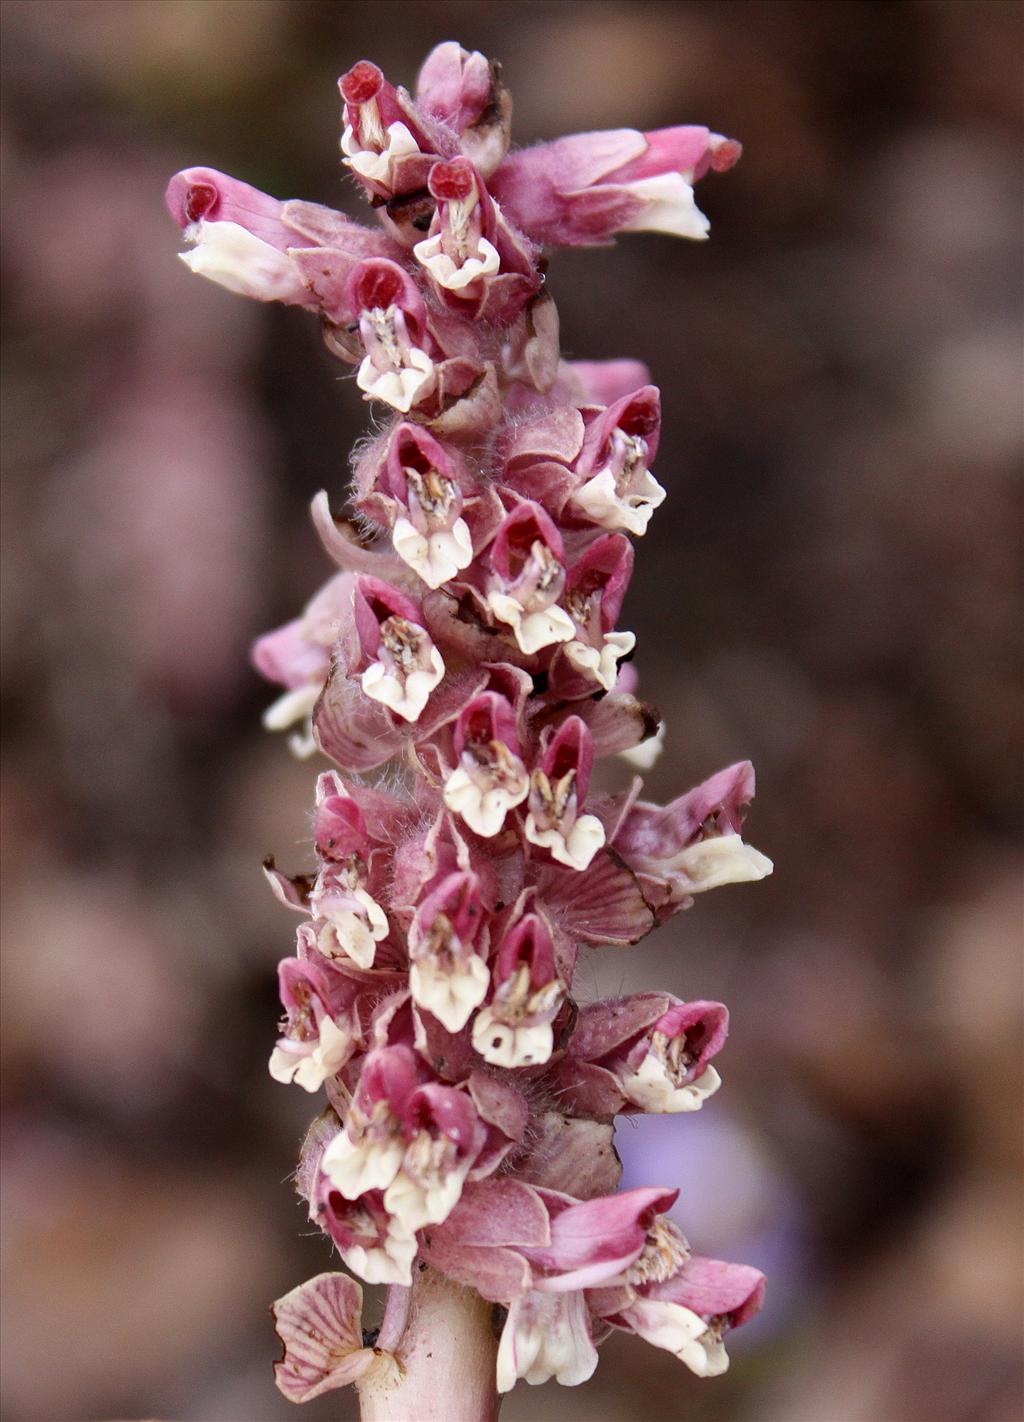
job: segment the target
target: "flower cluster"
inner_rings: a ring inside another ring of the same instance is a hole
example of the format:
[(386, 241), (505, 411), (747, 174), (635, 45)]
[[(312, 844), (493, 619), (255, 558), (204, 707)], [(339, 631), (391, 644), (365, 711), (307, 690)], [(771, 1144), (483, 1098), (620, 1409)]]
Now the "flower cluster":
[[(365, 60), (343, 75), (343, 160), (380, 219), (375, 231), (315, 203), (280, 201), (209, 168), (189, 168), (172, 179), (166, 201), (189, 241), (186, 265), (235, 292), (316, 311), (329, 349), (354, 368), (356, 384), (384, 420), (354, 458), (354, 520), (335, 517), (325, 493), (313, 501), (313, 522), (337, 570), (297, 619), (258, 640), (254, 662), (282, 691), (265, 716), (303, 754), (317, 747), (336, 764), (316, 781), (314, 875), (292, 878), (266, 865), (273, 891), (300, 916), (295, 954), (279, 965), (283, 1019), (270, 1074), (327, 1098), (303, 1145), (297, 1180), (310, 1212), (353, 1272), (366, 1282), (410, 1286), (414, 1267), (430, 1266), (506, 1308), (496, 1383), (586, 1380), (597, 1364), (595, 1346), (613, 1329), (633, 1331), (706, 1376), (726, 1368), (723, 1335), (758, 1309), (764, 1282), (757, 1270), (700, 1258), (666, 1217), (676, 1192), (650, 1188), (619, 1193), (612, 1120), (618, 1113), (696, 1111), (721, 1083), (712, 1061), (727, 1036), (726, 1008), (653, 991), (579, 1007), (571, 995), (577, 954), (597, 945), (631, 946), (707, 888), (767, 875), (771, 863), (740, 838), (754, 783), (750, 764), (733, 765), (663, 809), (628, 793), (592, 794), (594, 758), (623, 753), (642, 766), (657, 748), (658, 714), (636, 696), (632, 633), (617, 628), (638, 538), (667, 494), (652, 471), (659, 441), (660, 397), (637, 362), (567, 363), (559, 357), (557, 312), (543, 280), (542, 246), (610, 243), (617, 233), (645, 229), (703, 238), (708, 224), (694, 203), (693, 182), (736, 161), (739, 145), (697, 127), (588, 133), (509, 153), (510, 103), (497, 66), (448, 42), (427, 57), (413, 98)], [(276, 1374), (281, 1391), (297, 1402), (359, 1378), (374, 1356), (361, 1342), (361, 1288), (344, 1274), (321, 1274), (274, 1306), (286, 1352)]]

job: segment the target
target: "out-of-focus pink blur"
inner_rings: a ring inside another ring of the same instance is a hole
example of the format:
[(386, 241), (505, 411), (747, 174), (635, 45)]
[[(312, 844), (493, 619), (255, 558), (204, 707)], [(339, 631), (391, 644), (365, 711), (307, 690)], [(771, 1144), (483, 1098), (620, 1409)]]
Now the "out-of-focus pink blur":
[[(638, 235), (609, 251), (560, 253), (550, 269), (570, 356), (643, 358), (663, 391), (666, 418), (657, 474), (670, 492), (641, 545), (624, 623), (639, 634), (641, 688), (668, 720), (667, 749), (648, 784), (663, 799), (748, 754), (759, 769), (751, 838), (777, 861), (773, 879), (708, 896), (634, 953), (594, 952), (578, 973), (587, 997), (650, 986), (729, 1002), (734, 1019), (721, 1092), (698, 1117), (647, 1118), (618, 1132), (628, 1185), (682, 1182), (680, 1217), (699, 1251), (756, 1263), (771, 1275), (765, 1315), (736, 1339), (731, 1373), (712, 1384), (620, 1336), (584, 1389), (516, 1389), (502, 1418), (593, 1422), (1017, 1422), (1020, 1417), (1020, 962), (1014, 477), (1021, 453), (1018, 87), (1022, 12), (1003, 0), (923, 4), (598, 0), (489, 5), (468, 0), (9, 0), (4, 9), (6, 240), (4, 559), (5, 718), (3, 1416), (13, 1422), (125, 1416), (261, 1422), (298, 1415), (272, 1389), (269, 1301), (333, 1262), (326, 1241), (312, 1236), (287, 1182), (310, 1101), (266, 1076), (277, 1011), (273, 970), (293, 927), (261, 885), (261, 856), (307, 868), (313, 769), (259, 730), (259, 711), (274, 695), (247, 667), (251, 638), (292, 615), (328, 572), (304, 510), (321, 486), (339, 503), (366, 407), (303, 313), (254, 307), (187, 273), (161, 195), (172, 171), (205, 162), (272, 192), (360, 209), (338, 166), (336, 76), (365, 53), (406, 83), (433, 42), (454, 37), (501, 60), (515, 96), (520, 143), (590, 127), (702, 122), (745, 141), (740, 167), (702, 189), (711, 243)], [(356, 1416), (343, 1393), (308, 1406), (308, 1421)]]

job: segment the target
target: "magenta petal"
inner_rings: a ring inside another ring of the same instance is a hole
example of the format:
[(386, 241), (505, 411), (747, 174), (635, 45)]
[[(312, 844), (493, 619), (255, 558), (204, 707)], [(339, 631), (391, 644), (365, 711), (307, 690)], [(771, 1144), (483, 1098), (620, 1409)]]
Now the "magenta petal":
[(367, 852), (368, 840), (365, 824), (362, 814), (354, 800), (337, 795), (330, 795), (318, 806), (314, 823), (314, 838), (318, 853), (323, 857), (339, 860), (351, 855), (362, 855)]
[(647, 146), (646, 151), (622, 167), (606, 175), (606, 181), (618, 183), (631, 182), (669, 172), (689, 173), (697, 169), (707, 153), (710, 135), (706, 126), (677, 126), (644, 133)]
[(545, 544), (557, 560), (561, 561), (564, 552), (561, 534), (547, 512), (536, 502), (524, 501), (515, 506), (504, 519), (489, 550), (489, 561), (496, 572), (507, 581), (512, 581), (519, 571), (514, 565), (515, 561), (535, 540)]
[(625, 434), (642, 438), (647, 443), (649, 463), (653, 463), (659, 446), (661, 410), (659, 389), (653, 385), (646, 385), (621, 398), (601, 412), (589, 413), (583, 451), (577, 464), (578, 472), (588, 474), (600, 465), (609, 440), (616, 429), (621, 429)]
[(399, 589), (376, 576), (362, 574), (357, 577), (354, 604), (355, 623), (364, 655), (375, 656), (380, 649), (380, 625), (390, 617), (397, 617), (417, 626), (422, 626), (423, 616), (418, 604)]
[(615, 628), (633, 571), (634, 555), (632, 544), (622, 534), (610, 533), (598, 537), (578, 560), (571, 565), (567, 577), (567, 589), (586, 598), (601, 593), (601, 631), (608, 632)]
[(493, 98), (494, 80), (491, 65), (480, 52), (468, 52), (456, 42), (449, 41), (435, 46), (421, 67), (416, 84), (417, 103), (424, 112), (443, 122), (458, 134), (477, 122)]
[(519, 753), (520, 745), (513, 708), (504, 696), (494, 691), (487, 691), (473, 698), (460, 712), (454, 731), (454, 746), (456, 755), (461, 755), (467, 745), (486, 745), (493, 741), (501, 741), (514, 755)]
[(527, 1258), (548, 1270), (548, 1277), (536, 1286), (549, 1292), (588, 1287), (607, 1281), (628, 1267), (641, 1254), (653, 1216), (669, 1209), (678, 1197), (678, 1190), (642, 1188), (569, 1205), (559, 1210), (551, 1222), (551, 1246), (547, 1251), (527, 1250)]
[(643, 134), (631, 128), (573, 135), (509, 155), (490, 179), (489, 188), (505, 213), (532, 238), (545, 244), (582, 245), (607, 241), (624, 220), (622, 210), (610, 206), (606, 193), (615, 191), (596, 188), (606, 174), (642, 156), (648, 146)]
[(423, 1128), (431, 1129), (431, 1135), (445, 1135), (456, 1145), (460, 1157), (475, 1157), (484, 1142), (484, 1130), (470, 1096), (464, 1091), (435, 1082), (428, 1082), (418, 1087), (407, 1096), (398, 1113), (410, 1137)]
[(559, 779), (570, 771), (575, 772), (577, 797), (580, 804), (586, 799), (594, 758), (592, 738), (584, 721), (578, 715), (566, 718), (548, 744), (542, 757), (541, 766), (549, 778)]
[(362, 1347), (362, 1288), (353, 1280), (342, 1273), (323, 1273), (299, 1286), (273, 1304), (276, 1331), (284, 1344), (284, 1357), (275, 1366), (275, 1380), (279, 1389), (291, 1402), (305, 1402), (326, 1392), (355, 1382), (374, 1359), (373, 1350)]
[(396, 305), (405, 315), (410, 334), (417, 338), (426, 330), (426, 313), (422, 297), (412, 277), (397, 263), (387, 258), (367, 258), (354, 267), (348, 281), (348, 304), (353, 313), (375, 310), (383, 310)]
[(211, 168), (192, 167), (176, 174), (171, 180), (165, 194), (166, 205), (173, 219), (184, 229), (201, 220), (234, 222), (281, 252), (294, 244), (294, 238), (281, 221), (284, 204), (279, 200), (237, 179)]
[(567, 363), (570, 370), (583, 387), (587, 403), (609, 405), (641, 386), (650, 383), (650, 372), (647, 366), (639, 361), (628, 359), (619, 359), (593, 362), (575, 361)]
[(728, 1036), (729, 1016), (728, 1010), (722, 1003), (703, 1000), (675, 1001), (653, 1026), (668, 1037), (686, 1036), (688, 1049), (695, 1058), (691, 1069), (693, 1078), (700, 1075), (709, 1061), (722, 1049)]
[(521, 962), (529, 965), (531, 986), (535, 991), (555, 980), (554, 947), (550, 931), (540, 914), (530, 913), (522, 916), (504, 936), (492, 967), (492, 980), (499, 985), (512, 977)]
[(325, 970), (312, 961), (286, 957), (278, 965), (279, 996), (286, 1011), (301, 1012), (311, 993), (319, 999), (322, 1009), (330, 1000), (330, 984)]
[(566, 192), (590, 186), (644, 153), (647, 145), (644, 135), (634, 129), (623, 128), (570, 135), (512, 155), (502, 167), (492, 186), (497, 193), (505, 184), (510, 172), (529, 170), (531, 180), (546, 179), (549, 184)]
[(751, 1266), (734, 1264), (699, 1256), (691, 1256), (671, 1279), (643, 1288), (644, 1295), (649, 1298), (677, 1303), (704, 1317), (726, 1317), (732, 1327), (738, 1327), (761, 1310), (766, 1284), (764, 1273)]
[(640, 803), (635, 806), (616, 839), (616, 847), (628, 857), (638, 854), (651, 861), (669, 858), (694, 840), (709, 817), (720, 816), (722, 831), (738, 832), (741, 828), (746, 807), (754, 797), (755, 787), (754, 768), (748, 760), (728, 767), (664, 807)]
[(395, 1045), (378, 1049), (368, 1054), (364, 1060), (355, 1100), (366, 1117), (372, 1116), (375, 1103), (384, 1099), (396, 1115), (403, 1111), (410, 1096), (416, 1088), (419, 1074), (414, 1054), (408, 1046)]

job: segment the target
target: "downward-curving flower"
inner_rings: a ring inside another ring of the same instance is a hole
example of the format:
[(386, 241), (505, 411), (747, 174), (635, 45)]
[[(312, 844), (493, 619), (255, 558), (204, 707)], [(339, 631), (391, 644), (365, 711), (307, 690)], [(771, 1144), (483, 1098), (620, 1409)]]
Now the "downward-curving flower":
[(654, 512), (666, 498), (666, 492), (648, 469), (657, 451), (660, 429), (660, 398), (655, 387), (647, 386), (594, 415), (589, 421), (581, 453), (575, 466), (579, 484), (571, 498), (577, 513), (595, 524), (611, 529), (622, 529), (637, 536), (645, 533)]
[(433, 344), (426, 331), (426, 312), (422, 298), (413, 281), (395, 262), (382, 258), (365, 260), (354, 272), (350, 284), (350, 304), (357, 316), (359, 333), (366, 353), (359, 367), (356, 382), (367, 398), (379, 399), (404, 414), (432, 390), (435, 380), (435, 364), (427, 349)]
[(592, 737), (585, 723), (576, 715), (565, 720), (546, 746), (540, 763), (533, 772), (528, 802), (529, 810), (524, 827), (525, 838), (531, 843), (548, 850), (558, 862), (576, 870), (586, 869), (605, 842), (605, 827), (595, 815), (580, 813), (587, 794), (594, 757)]
[(706, 238), (710, 223), (696, 206), (692, 185), (709, 170), (724, 171), (733, 166), (742, 152), (739, 144), (695, 125), (644, 132), (625, 129), (574, 135), (510, 155), (495, 175), (491, 189), (515, 221), (536, 240), (550, 245), (569, 246), (605, 244), (620, 232), (648, 230), (692, 238)]
[(389, 584), (365, 575), (358, 578), (354, 598), (354, 617), (363, 659), (369, 663), (360, 674), (360, 684), (366, 696), (380, 703), (408, 722), (418, 721), (432, 692), (444, 676), (444, 663), (440, 653), (422, 624), (422, 614), (414, 602)]
[(766, 856), (743, 841), (740, 834), (745, 812), (754, 795), (754, 770), (748, 761), (727, 768), (664, 808), (639, 802), (630, 810), (615, 839), (616, 849), (638, 876), (648, 899), (662, 918), (690, 905), (693, 895), (725, 884), (758, 880), (772, 873), (772, 863)]
[(682, 1002), (668, 994), (650, 992), (595, 1003), (581, 1010), (565, 1056), (558, 1067), (563, 1105), (586, 1115), (610, 1115), (633, 1110), (669, 1113), (698, 1110), (722, 1083), (711, 1060), (724, 1046), (728, 1029), (728, 1012), (723, 1004), (704, 1001)]
[(459, 1032), (487, 994), (490, 978), (485, 956), (487, 944), (487, 914), (482, 900), (480, 879), (473, 872), (458, 871), (446, 877), (418, 908), (408, 934), (410, 962), (410, 988), (416, 1004), (436, 1017), (449, 1032)]
[(485, 838), (492, 838), (502, 829), (509, 811), (526, 799), (531, 782), (519, 753), (521, 749), (514, 716), (509, 702), (498, 693), (489, 691), (481, 694), (463, 708), (456, 723), (454, 737), (456, 765), (444, 784), (444, 803), (458, 814), (475, 833)]
[(498, 1067), (511, 1068), (542, 1064), (550, 1059), (554, 1040), (552, 1023), (565, 999), (566, 985), (557, 975), (553, 938), (550, 928), (538, 913), (526, 913), (506, 932), (494, 962), (490, 976), (494, 989), (492, 1001), (474, 1018), (473, 1046), (486, 1061)]
[(571, 639), (574, 631), (572, 619), (557, 603), (565, 586), (564, 548), (561, 536), (550, 517), (540, 505), (532, 502), (519, 502), (507, 515), (497, 532), (488, 554), (489, 573), (486, 603), (494, 618), (511, 628), (519, 649), (527, 655)]
[(377, 220), (368, 227), (317, 203), (279, 199), (208, 167), (188, 167), (170, 181), (166, 204), (186, 239), (185, 266), (234, 293), (307, 309), (373, 409), (374, 431), (355, 449), (350, 516), (332, 490), (312, 503), (315, 530), (336, 569), (298, 617), (257, 640), (252, 661), (281, 692), (263, 719), (304, 756), (318, 749), (335, 763), (317, 777), (308, 872), (289, 876), (265, 861), (272, 891), (301, 920), (278, 975), (283, 1015), (268, 1065), (273, 1079), (326, 1098), (302, 1145), (295, 1183), (314, 1221), (355, 1276), (390, 1291), (381, 1326), (364, 1342), (361, 1287), (344, 1274), (323, 1273), (277, 1300), (274, 1319), (286, 1350), (275, 1380), (296, 1403), (355, 1381), (372, 1416), (490, 1416), (515, 1381), (585, 1383), (613, 1329), (638, 1335), (704, 1377), (724, 1371), (726, 1336), (760, 1309), (765, 1283), (758, 1269), (697, 1257), (672, 1219), (677, 1191), (662, 1186), (617, 1192), (616, 1116), (697, 1111), (716, 1094), (729, 1017), (723, 1004), (653, 991), (580, 1005), (577, 962), (602, 944), (626, 950), (710, 888), (764, 877), (772, 863), (740, 837), (755, 781), (746, 761), (720, 772), (664, 808), (601, 781), (602, 763), (620, 754), (649, 769), (661, 743), (661, 717), (638, 695), (634, 634), (620, 625), (638, 540), (676, 484), (656, 478), (661, 397), (640, 361), (564, 361), (544, 246), (602, 245), (637, 229), (705, 237), (693, 184), (737, 161), (740, 146), (699, 126), (586, 133), (511, 151), (511, 100), (497, 64), (450, 41), (430, 52), (412, 95), (364, 58), (342, 75), (341, 162)]

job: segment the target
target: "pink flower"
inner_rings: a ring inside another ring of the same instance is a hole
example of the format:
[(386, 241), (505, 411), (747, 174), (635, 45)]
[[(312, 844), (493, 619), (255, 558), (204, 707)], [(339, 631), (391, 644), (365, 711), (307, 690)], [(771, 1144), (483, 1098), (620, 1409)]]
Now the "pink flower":
[(303, 281), (301, 271), (288, 255), (288, 247), (304, 245), (282, 220), (284, 203), (214, 169), (197, 167), (184, 170), (171, 179), (166, 195), (167, 207), (194, 247), (180, 256), (189, 268), (236, 293), (262, 300), (279, 300), (287, 304), (314, 305), (315, 300)]
[(367, 1191), (382, 1190), (385, 1209), (408, 1233), (446, 1218), (459, 1198), (467, 1174), (485, 1144), (486, 1132), (468, 1093), (423, 1080), (413, 1052), (405, 1046), (379, 1048), (366, 1059), (344, 1129), (328, 1146), (321, 1163), (323, 1172), (346, 1200), (359, 1200)]
[(481, 896), (479, 878), (471, 872), (458, 871), (447, 876), (419, 905), (409, 931), (410, 987), (415, 1003), (438, 1019), (449, 1032), (459, 1032), (486, 996), (490, 980), (486, 959), (488, 937), (487, 916)]
[(434, 356), (438, 351), (427, 331), (425, 306), (416, 285), (402, 268), (386, 258), (371, 258), (359, 264), (352, 274), (349, 286), (350, 305), (358, 320), (358, 327), (366, 353), (357, 373), (357, 383), (367, 398), (378, 398), (404, 414), (431, 392), (436, 380)]
[(174, 175), (164, 196), (169, 211), (193, 247), (180, 258), (191, 270), (242, 296), (303, 306), (337, 315), (337, 278), (361, 259), (374, 255), (386, 255), (392, 244), (383, 236), (367, 231), (340, 213), (313, 204), (281, 201), (214, 169), (193, 166)]
[(724, 172), (740, 158), (740, 145), (700, 127), (676, 127), (644, 133), (628, 129), (578, 134), (509, 155), (490, 181), (491, 190), (514, 221), (537, 242), (559, 246), (597, 245), (609, 242), (619, 232), (647, 230), (694, 238), (705, 238), (710, 224), (694, 203), (693, 184), (710, 168)]
[(286, 1016), (282, 1034), (270, 1059), (270, 1075), (280, 1082), (295, 1082), (309, 1092), (315, 1091), (344, 1067), (361, 1045), (361, 1027), (354, 1005), (360, 989), (358, 983), (308, 961), (285, 959), (279, 966), (280, 993)]
[(338, 81), (344, 105), (345, 124), (341, 144), (345, 163), (372, 194), (389, 198), (422, 188), (429, 167), (437, 132), (429, 133), (405, 91), (390, 85), (379, 68), (370, 61), (361, 60)]
[(542, 1064), (550, 1058), (554, 1042), (552, 1022), (564, 1002), (566, 987), (557, 974), (552, 933), (543, 917), (535, 912), (523, 915), (504, 935), (489, 976), (494, 988), (492, 1000), (476, 1016), (473, 1028), (473, 1046), (486, 1061), (503, 1069)]
[(392, 431), (383, 458), (375, 448), (356, 473), (361, 485), (359, 503), (361, 510), (390, 531), (394, 552), (429, 588), (437, 589), (469, 566), (474, 558), (474, 538), (466, 516), (468, 500), (476, 507), (481, 503), (476, 484), (452, 454), (422, 426), (403, 422)]
[(728, 1027), (728, 1011), (722, 1004), (704, 1001), (684, 1002), (664, 993), (645, 993), (596, 1003), (581, 1010), (567, 1053), (559, 1068), (564, 1103), (588, 1115), (612, 1115), (624, 1110), (673, 1112), (697, 1110), (720, 1087), (720, 1077), (710, 1062), (725, 1043)]
[(638, 875), (646, 896), (661, 920), (690, 905), (694, 894), (729, 883), (759, 880), (773, 871), (771, 860), (741, 840), (740, 831), (746, 809), (754, 795), (754, 773), (749, 761), (730, 766), (664, 808), (640, 802), (633, 807), (615, 838), (615, 849)]
[(355, 627), (361, 650), (360, 665), (368, 663), (360, 673), (360, 683), (364, 694), (409, 722), (418, 721), (432, 692), (444, 676), (444, 664), (441, 655), (423, 626), (423, 613), (412, 600), (391, 585), (370, 576), (357, 577), (354, 598)]
[(639, 537), (645, 532), (654, 511), (665, 500), (665, 491), (648, 469), (656, 456), (660, 433), (660, 398), (656, 387), (647, 386), (620, 399), (606, 409), (585, 413), (586, 430), (581, 451), (575, 465), (578, 482), (570, 500), (576, 516), (606, 528), (620, 528)]
[(645, 1188), (583, 1201), (557, 1191), (526, 1184), (507, 1176), (496, 1176), (470, 1185), (444, 1224), (423, 1233), (424, 1258), (460, 1281), (478, 1289), (485, 1297), (506, 1303), (529, 1292), (562, 1293), (598, 1286), (617, 1279), (642, 1256), (655, 1220), (674, 1203), (679, 1191)]
[(507, 225), (470, 160), (460, 157), (448, 162), (435, 163), (429, 173), (428, 190), (437, 205), (427, 236), (413, 247), (413, 254), (446, 304), (482, 320), (511, 322), (540, 288), (540, 277), (536, 269), (538, 251), (535, 245)]
[(594, 756), (592, 738), (584, 722), (577, 715), (566, 719), (548, 741), (540, 763), (532, 773), (524, 833), (528, 842), (548, 850), (556, 861), (576, 870), (585, 870), (605, 841), (605, 828), (596, 816), (580, 813), (586, 798)]
[(511, 123), (511, 100), (500, 78), (500, 67), (478, 52), (468, 52), (456, 43), (446, 41), (433, 49), (421, 68), (416, 87), (417, 104), (421, 111), (443, 124), (457, 135), (461, 150), (474, 164), (484, 178), (489, 177), (507, 153)]
[(595, 539), (580, 558), (569, 567), (563, 602), (575, 625), (575, 636), (561, 649), (565, 664), (560, 667), (563, 676), (573, 676), (598, 685), (605, 691), (612, 691), (618, 681), (622, 659), (632, 654), (636, 639), (632, 632), (616, 630), (623, 600), (631, 578), (634, 558), (632, 546), (622, 534), (606, 534)]
[(305, 733), (292, 739), (297, 754), (308, 755), (315, 749), (309, 724), (313, 709), (326, 681), (333, 647), (351, 622), (354, 581), (351, 574), (336, 574), (309, 602), (301, 617), (258, 639), (252, 650), (252, 661), (264, 677), (285, 687), (287, 691), (264, 712), (264, 725), (271, 730), (285, 729), (300, 721), (308, 724)]
[(530, 780), (520, 755), (520, 747), (514, 715), (509, 702), (498, 693), (489, 691), (478, 696), (468, 703), (457, 718), (454, 736), (455, 767), (444, 784), (444, 803), (477, 834), (485, 838), (492, 838), (502, 829), (509, 811), (527, 798)]
[(383, 1190), (378, 1189), (366, 1190), (354, 1200), (346, 1198), (327, 1174), (318, 1178), (310, 1214), (335, 1243), (345, 1265), (367, 1283), (408, 1285), (411, 1281), (411, 1269), (418, 1247), (414, 1231), (404, 1228), (400, 1219), (387, 1209)]
[(756, 1268), (686, 1254), (672, 1271), (656, 1267), (651, 1278), (619, 1290), (609, 1289), (590, 1296), (589, 1301), (595, 1316), (672, 1353), (699, 1377), (720, 1376), (730, 1364), (723, 1341), (727, 1333), (755, 1316), (763, 1305), (766, 1279)]
[(565, 585), (564, 547), (561, 535), (548, 514), (538, 503), (524, 501), (516, 504), (504, 519), (489, 550), (486, 602), (492, 617), (510, 628), (521, 651), (530, 655), (554, 644), (570, 640), (573, 635), (573, 619), (557, 604)]

